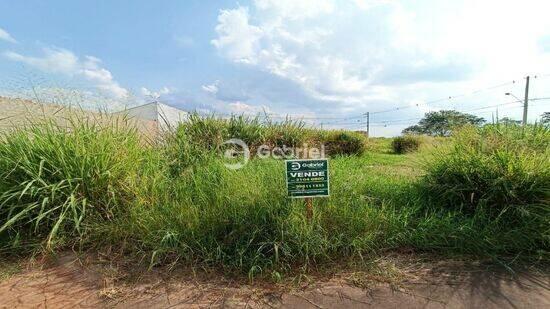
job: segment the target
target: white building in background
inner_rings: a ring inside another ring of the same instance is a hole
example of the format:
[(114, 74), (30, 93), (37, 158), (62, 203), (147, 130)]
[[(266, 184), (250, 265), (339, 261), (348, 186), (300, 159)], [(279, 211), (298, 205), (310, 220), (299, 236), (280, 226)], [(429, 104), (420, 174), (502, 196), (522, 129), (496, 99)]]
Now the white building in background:
[(135, 118), (155, 122), (159, 131), (165, 131), (178, 126), (182, 122), (186, 121), (189, 117), (189, 113), (171, 106), (158, 102), (154, 102), (127, 109), (116, 113), (117, 114), (125, 114), (131, 118)]

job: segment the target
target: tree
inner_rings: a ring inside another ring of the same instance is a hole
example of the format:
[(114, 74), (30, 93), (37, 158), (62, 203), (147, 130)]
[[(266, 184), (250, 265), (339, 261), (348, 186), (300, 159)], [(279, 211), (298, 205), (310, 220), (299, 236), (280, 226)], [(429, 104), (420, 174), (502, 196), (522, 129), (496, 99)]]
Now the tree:
[(453, 129), (469, 124), (479, 126), (486, 121), (482, 118), (474, 115), (463, 113), (453, 110), (442, 110), (440, 111), (429, 112), (425, 114), (423, 119), (421, 119), (417, 125), (410, 126), (403, 130), (403, 134), (425, 134), (433, 136), (449, 136), (452, 132)]
[(403, 134), (426, 134), (424, 128), (418, 125), (413, 125), (408, 127), (403, 130), (402, 131)]
[(544, 112), (541, 116), (541, 123), (544, 124), (550, 124), (550, 112)]
[(499, 120), (498, 121), (499, 124), (510, 125), (521, 125), (522, 121), (518, 120), (515, 120), (508, 117), (505, 117)]

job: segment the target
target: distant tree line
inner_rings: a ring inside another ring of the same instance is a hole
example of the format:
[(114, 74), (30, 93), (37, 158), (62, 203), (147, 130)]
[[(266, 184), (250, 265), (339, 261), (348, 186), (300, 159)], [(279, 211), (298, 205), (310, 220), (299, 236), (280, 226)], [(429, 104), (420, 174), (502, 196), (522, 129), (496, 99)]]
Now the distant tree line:
[(452, 110), (443, 110), (439, 111), (427, 112), (424, 117), (419, 121), (417, 125), (409, 126), (403, 130), (403, 134), (424, 134), (434, 136), (449, 136), (454, 128), (468, 124), (479, 126), (485, 122), (483, 118), (473, 115)]
[[(454, 110), (441, 110), (426, 113), (422, 119), (415, 125), (409, 126), (402, 131), (403, 134), (423, 134), (433, 136), (449, 136), (455, 128), (467, 125), (482, 126), (486, 121), (484, 118)], [(508, 125), (520, 125), (521, 121), (512, 119), (508, 117), (504, 117), (497, 122)], [(550, 112), (544, 112), (541, 116), (540, 124), (550, 124)]]

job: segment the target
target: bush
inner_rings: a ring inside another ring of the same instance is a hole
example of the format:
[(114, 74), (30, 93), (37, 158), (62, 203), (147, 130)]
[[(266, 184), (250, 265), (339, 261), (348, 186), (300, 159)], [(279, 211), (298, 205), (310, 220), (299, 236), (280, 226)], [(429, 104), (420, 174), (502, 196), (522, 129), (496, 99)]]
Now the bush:
[(256, 118), (248, 118), (244, 116), (233, 116), (228, 119), (223, 119), (211, 117), (202, 117), (193, 113), (188, 121), (180, 125), (175, 131), (170, 133), (165, 140), (165, 151), (170, 164), (170, 169), (173, 175), (179, 175), (189, 167), (221, 153), (223, 142), (232, 138), (242, 139), (248, 146), (253, 157), (258, 147), (265, 144), (271, 147), (301, 147), (305, 146), (314, 147), (326, 146), (326, 155), (330, 156), (343, 155), (361, 155), (366, 149), (366, 138), (360, 133), (345, 131), (325, 131), (305, 127), (304, 122), (289, 119), (279, 122), (268, 121), (263, 122)]
[(325, 139), (326, 153), (328, 156), (347, 155), (360, 155), (364, 153), (366, 148), (366, 140), (365, 136), (360, 133), (355, 132), (343, 131), (332, 131), (327, 133)]
[(550, 129), (539, 126), (529, 126), (525, 127), (496, 125), (479, 128), (466, 128), (457, 133), (448, 147), (440, 147), (427, 165), (427, 173), (424, 178), (423, 183), (431, 199), (438, 204), (471, 215), (482, 211), (492, 218), (501, 216), (510, 219), (509, 224), (522, 217), (540, 218), (548, 222), (550, 218), (550, 209), (548, 205), (550, 197), (550, 144)]
[(395, 154), (402, 154), (417, 151), (422, 143), (421, 139), (419, 136), (411, 135), (403, 135), (405, 136), (400, 136), (393, 139), (392, 144), (392, 148)]

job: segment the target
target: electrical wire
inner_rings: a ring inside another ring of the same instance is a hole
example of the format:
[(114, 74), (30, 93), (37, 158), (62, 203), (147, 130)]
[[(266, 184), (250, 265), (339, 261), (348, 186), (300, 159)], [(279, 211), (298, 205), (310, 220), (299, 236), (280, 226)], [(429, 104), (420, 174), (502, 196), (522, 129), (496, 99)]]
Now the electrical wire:
[[(374, 125), (378, 126), (399, 125), (405, 125), (409, 122), (423, 119), (425, 117), (416, 117), (414, 118), (400, 119), (394, 120), (380, 121), (374, 122), (370, 122), (369, 125), (374, 126)], [(516, 100), (512, 101), (499, 104), (485, 106), (477, 108), (459, 111), (464, 113), (466, 112), (477, 111), (485, 109), (498, 107), (505, 106), (522, 103), (522, 100)], [(354, 122), (350, 123), (337, 124), (339, 127), (356, 126), (366, 126), (366, 122)], [(534, 98), (530, 100), (545, 100), (550, 99), (550, 98)], [(514, 107), (512, 108), (522, 107), (521, 106)]]
[[(469, 96), (478, 93), (498, 88), (508, 85), (516, 83), (515, 79), (510, 82), (502, 83), (500, 84), (483, 88), (474, 90), (466, 93), (444, 97), (437, 99), (427, 101), (422, 104), (424, 105), (428, 105), (448, 100), (452, 100), (457, 98)], [(409, 105), (404, 105), (385, 110), (370, 112), (370, 114), (377, 114), (384, 113), (401, 110), (420, 106), (419, 104), (413, 105), (407, 104)]]
[[(334, 120), (332, 121), (316, 123), (321, 126), (328, 125), (343, 127), (366, 126), (366, 122), (364, 120), (366, 113), (360, 115), (347, 117), (316, 117), (301, 115), (293, 115), (289, 114), (285, 115), (274, 113), (259, 113), (256, 115), (260, 118), (263, 114), (267, 119), (271, 118), (278, 119), (287, 119), (308, 120), (315, 122), (322, 120)], [(469, 96), (478, 93), (502, 87), (508, 85), (517, 83), (515, 79), (513, 81), (478, 89), (465, 93), (427, 101), (422, 104), (427, 105), (449, 100), (453, 100), (457, 98)], [(416, 117), (414, 118), (380, 121), (371, 121), (369, 125), (376, 126), (386, 126), (392, 124), (398, 125), (399, 124), (422, 119), (424, 117)], [(513, 101), (499, 104), (491, 105), (460, 111), (461, 112), (469, 112), (509, 105), (518, 104), (523, 102), (521, 99)], [(415, 107), (419, 107), (419, 103), (415, 105), (408, 105), (400, 106), (385, 110), (380, 111), (370, 112), (371, 116), (379, 114), (411, 108)], [(537, 101), (550, 100), (550, 97), (529, 98), (529, 101)], [(550, 77), (550, 74), (546, 74), (542, 75), (534, 75), (533, 77), (538, 79)], [(230, 117), (236, 114), (218, 114), (220, 115)], [(358, 121), (352, 121), (356, 119)]]

